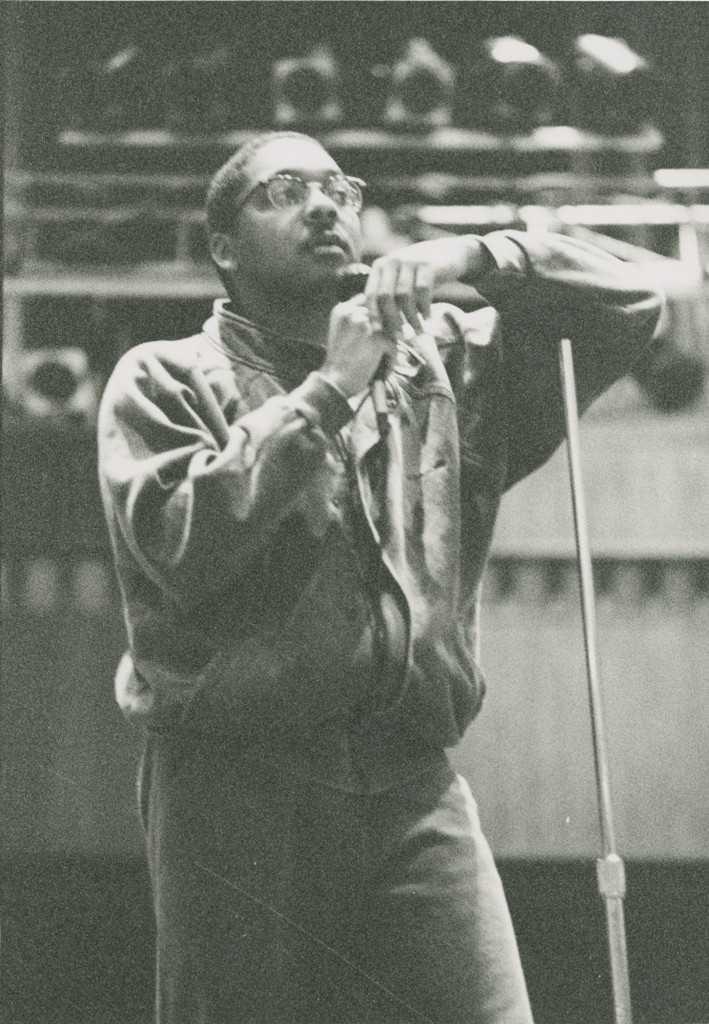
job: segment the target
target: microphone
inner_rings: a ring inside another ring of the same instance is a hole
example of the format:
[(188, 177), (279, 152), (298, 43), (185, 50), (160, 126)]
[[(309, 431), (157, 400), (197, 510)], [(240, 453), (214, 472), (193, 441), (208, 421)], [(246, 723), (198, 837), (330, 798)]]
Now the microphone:
[[(372, 379), (371, 394), (379, 433), (382, 440), (386, 438), (389, 428), (389, 421), (385, 382), (389, 369), (389, 360), (387, 356), (383, 356)], [(338, 301), (344, 301), (363, 291), (366, 285), (370, 271), (369, 265), (361, 263), (353, 263), (344, 268), (338, 275)]]
[(364, 290), (370, 273), (370, 268), (367, 264), (361, 263), (352, 263), (343, 268), (338, 274), (337, 289), (338, 301), (345, 301)]

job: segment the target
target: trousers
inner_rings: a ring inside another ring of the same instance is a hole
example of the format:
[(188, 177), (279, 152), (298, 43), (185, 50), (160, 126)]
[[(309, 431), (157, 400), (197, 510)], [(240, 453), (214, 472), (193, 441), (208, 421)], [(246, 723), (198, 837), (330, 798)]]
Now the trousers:
[(231, 751), (228, 742), (150, 734), (141, 764), (140, 796), (157, 927), (156, 1024), (531, 1024), (532, 1016), (513, 928), (501, 883), (467, 782), (454, 772), (442, 751), (440, 763), (382, 793), (344, 793), (282, 764), (276, 750)]

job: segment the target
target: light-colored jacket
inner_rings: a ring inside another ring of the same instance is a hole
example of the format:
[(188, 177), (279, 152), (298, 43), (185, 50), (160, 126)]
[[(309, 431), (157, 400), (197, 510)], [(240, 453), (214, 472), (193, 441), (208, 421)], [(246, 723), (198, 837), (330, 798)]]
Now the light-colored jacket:
[[(570, 335), (574, 345), (579, 405), (581, 410), (634, 364), (652, 339), (661, 299), (644, 285), (637, 268), (571, 239), (506, 231), (484, 236), (496, 268), (475, 285), (486, 304), (470, 314), (448, 305), (435, 305), (424, 336), (409, 341), (416, 358), (403, 349), (388, 379), (390, 430), (382, 443), (369, 397), (356, 409), (316, 370), (322, 353), (305, 343), (266, 334), (219, 301), (201, 333), (185, 340), (143, 343), (122, 356), (105, 389), (99, 419), (99, 467), (102, 492), (124, 606), (130, 653), (119, 669), (116, 688), (121, 707), (154, 727), (228, 732), (237, 741), (316, 738), (334, 726), (347, 732), (361, 700), (360, 640), (371, 623), (371, 601), (351, 539), (342, 527), (338, 499), (348, 467), (391, 590), (400, 602), (406, 632), (405, 668), (363, 731), (371, 738), (376, 729), (405, 736), (431, 751), (455, 744), (479, 709), (485, 687), (476, 660), (476, 600), (503, 490), (547, 460), (564, 436), (563, 404), (558, 381), (558, 340)], [(220, 447), (190, 373), (198, 365), (228, 424), (228, 443)]]

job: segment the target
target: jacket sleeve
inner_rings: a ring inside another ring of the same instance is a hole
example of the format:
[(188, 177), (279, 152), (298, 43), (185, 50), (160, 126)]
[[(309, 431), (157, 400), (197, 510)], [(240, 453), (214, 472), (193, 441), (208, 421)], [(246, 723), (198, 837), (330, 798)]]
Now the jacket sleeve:
[(508, 469), (505, 486), (509, 487), (543, 463), (564, 438), (564, 413), (558, 366), (558, 345), (561, 337), (569, 337), (573, 347), (578, 402), (581, 413), (616, 380), (631, 370), (651, 343), (662, 305), (662, 298), (646, 284), (640, 266), (620, 260), (587, 243), (555, 234), (533, 235), (515, 231), (493, 232), (481, 238), (495, 265), (474, 286), (499, 313), (501, 324), (503, 389), (508, 429)]
[(207, 425), (197, 397), (184, 370), (149, 352), (136, 355), (140, 347), (117, 364), (102, 399), (99, 421), (99, 472), (102, 494), (115, 547), (119, 537), (145, 575), (158, 587), (179, 603), (193, 605), (233, 581), (258, 555), (268, 537), (296, 505), (321, 490), (319, 475), (327, 472), (328, 435), (335, 433), (352, 414), (346, 398), (316, 371), (291, 393), (268, 397), (260, 407), (236, 417), (229, 426), (227, 443), (221, 451)]

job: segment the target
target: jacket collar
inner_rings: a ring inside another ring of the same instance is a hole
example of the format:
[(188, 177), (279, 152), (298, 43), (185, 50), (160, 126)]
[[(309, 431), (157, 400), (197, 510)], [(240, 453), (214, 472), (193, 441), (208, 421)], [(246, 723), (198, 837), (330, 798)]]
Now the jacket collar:
[[(263, 371), (287, 383), (298, 384), (313, 370), (322, 364), (323, 354), (321, 350), (296, 337), (284, 337), (262, 328), (234, 311), (228, 299), (218, 299), (214, 302), (213, 314), (204, 325), (204, 331), (211, 341), (229, 356)], [(362, 404), (350, 425), (352, 449), (358, 464), (380, 438), (371, 401), (368, 397)]]
[(299, 384), (311, 371), (317, 369), (322, 363), (325, 354), (320, 348), (305, 341), (301, 338), (284, 336), (259, 326), (236, 312), (228, 299), (217, 299), (214, 303), (212, 316), (205, 323), (204, 330), (210, 339), (229, 354), (278, 377)]

